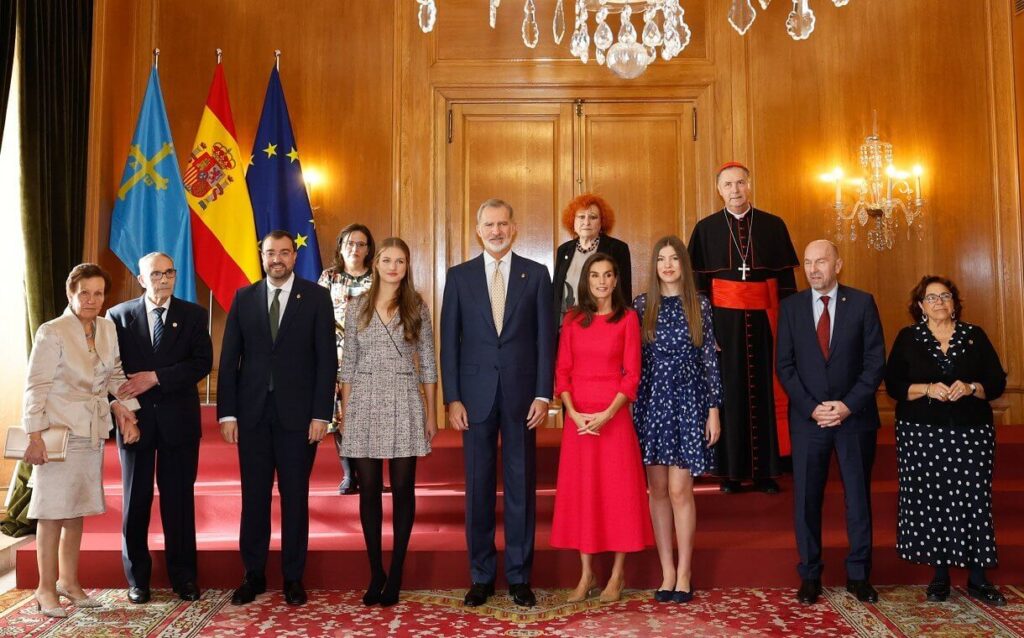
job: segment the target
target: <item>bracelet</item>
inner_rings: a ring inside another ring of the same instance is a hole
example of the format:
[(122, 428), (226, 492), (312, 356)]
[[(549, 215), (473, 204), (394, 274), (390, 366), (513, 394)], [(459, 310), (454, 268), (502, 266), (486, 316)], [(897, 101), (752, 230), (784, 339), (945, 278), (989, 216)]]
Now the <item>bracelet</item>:
[(928, 393), (930, 390), (931, 383), (927, 383), (929, 384), (926, 384), (926, 388), (924, 394), (927, 398), (928, 397)]

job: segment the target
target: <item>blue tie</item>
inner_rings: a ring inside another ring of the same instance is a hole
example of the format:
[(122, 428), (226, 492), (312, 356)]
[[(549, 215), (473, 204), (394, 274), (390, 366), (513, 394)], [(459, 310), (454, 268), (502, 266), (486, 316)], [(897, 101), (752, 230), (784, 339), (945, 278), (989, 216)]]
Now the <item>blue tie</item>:
[(157, 316), (153, 326), (153, 347), (154, 351), (158, 350), (162, 339), (164, 328), (163, 315), (165, 308), (161, 307), (157, 307), (153, 309)]

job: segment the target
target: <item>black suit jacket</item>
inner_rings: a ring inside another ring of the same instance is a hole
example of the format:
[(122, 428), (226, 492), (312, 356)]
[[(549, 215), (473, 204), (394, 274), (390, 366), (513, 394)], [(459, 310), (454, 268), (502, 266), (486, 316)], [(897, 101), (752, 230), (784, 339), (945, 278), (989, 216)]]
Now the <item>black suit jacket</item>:
[(275, 407), (281, 423), (285, 429), (307, 431), (312, 418), (330, 422), (333, 412), (337, 366), (333, 308), (329, 291), (313, 282), (296, 276), (280, 323), (276, 341), (271, 340), (269, 319), (267, 283), (265, 279), (237, 291), (227, 318), (218, 373), (217, 418), (236, 417), (240, 429), (255, 426), (261, 418), (273, 373)]
[[(631, 303), (633, 298), (631, 279), (631, 259), (629, 247), (624, 241), (602, 234), (598, 248), (599, 251), (609, 255), (614, 259), (619, 270), (619, 274), (617, 287), (622, 291), (627, 304)], [(578, 244), (578, 239), (572, 239), (559, 246), (556, 253), (553, 282), (553, 308), (555, 327), (556, 331), (560, 328), (562, 319), (561, 308), (564, 296), (564, 286), (571, 260)]]
[[(207, 329), (207, 311), (199, 305), (173, 297), (164, 318), (164, 333), (158, 350), (153, 350), (144, 296), (120, 304), (109, 310), (107, 315), (116, 325), (121, 361), (125, 373), (154, 370), (160, 383), (138, 397), (141, 407), (138, 416), (141, 437), (138, 446), (154, 445), (158, 438), (172, 445), (198, 442), (201, 435), (200, 401), (197, 385), (210, 372), (212, 364), (212, 344)], [(119, 445), (124, 445), (118, 434)]]
[(840, 426), (844, 432), (876, 430), (880, 424), (875, 394), (884, 375), (885, 359), (883, 332), (876, 305), (871, 295), (856, 289), (840, 285), (837, 290), (836, 306), (829, 357), (826, 361), (818, 344), (812, 306), (812, 291), (808, 289), (784, 299), (780, 306), (777, 343), (777, 372), (789, 398), (789, 418), (791, 424), (818, 427), (810, 415), (824, 400), (840, 400), (849, 408), (851, 414)]

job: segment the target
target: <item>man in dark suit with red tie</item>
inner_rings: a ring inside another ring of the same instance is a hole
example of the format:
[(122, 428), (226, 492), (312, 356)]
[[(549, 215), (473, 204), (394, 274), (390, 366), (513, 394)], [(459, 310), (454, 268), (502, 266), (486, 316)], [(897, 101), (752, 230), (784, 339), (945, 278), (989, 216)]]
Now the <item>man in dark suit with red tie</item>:
[(781, 304), (778, 328), (777, 373), (788, 395), (794, 478), (794, 521), (800, 561), (798, 568), (802, 583), (796, 596), (801, 603), (813, 604), (821, 594), (822, 550), (821, 532), (823, 502), (831, 455), (836, 452), (845, 493), (847, 532), (850, 548), (846, 562), (847, 590), (863, 602), (876, 602), (879, 596), (869, 582), (872, 549), (871, 472), (880, 422), (875, 396), (884, 374), (885, 357), (882, 327), (872, 295), (837, 283), (843, 263), (836, 246), (828, 240), (816, 240), (806, 247), (803, 266), (811, 288), (786, 298)]
[(242, 514), (239, 543), (246, 574), (231, 598), (234, 605), (248, 604), (266, 589), (265, 571), (271, 534), (271, 496), (276, 474), (281, 510), (281, 563), (286, 604), (302, 605), (308, 600), (301, 581), (306, 561), (309, 522), (308, 505), (309, 480), (318, 444), (323, 438), (333, 414), (337, 365), (333, 307), (328, 289), (294, 275), (297, 245), (290, 232), (271, 231), (261, 242), (261, 256), (267, 278), (237, 291), (227, 318), (218, 373), (218, 415), (224, 440), (238, 445), (242, 492)]
[(212, 363), (212, 344), (207, 329), (207, 312), (201, 306), (172, 296), (177, 273), (171, 257), (158, 251), (140, 258), (138, 280), (144, 289), (143, 297), (114, 306), (106, 315), (116, 324), (122, 367), (130, 378), (120, 390), (137, 398), (142, 406), (138, 413), (139, 441), (126, 445), (120, 430), (117, 435), (123, 482), (122, 561), (129, 585), (128, 600), (139, 605), (149, 601), (152, 564), (148, 544), (149, 523), (154, 491), (154, 472), (160, 493), (160, 511), (165, 543), (165, 557), (168, 576), (174, 590), (183, 601), (198, 600), (194, 488), (197, 475), (201, 429), (200, 404), (197, 384), (209, 373)]

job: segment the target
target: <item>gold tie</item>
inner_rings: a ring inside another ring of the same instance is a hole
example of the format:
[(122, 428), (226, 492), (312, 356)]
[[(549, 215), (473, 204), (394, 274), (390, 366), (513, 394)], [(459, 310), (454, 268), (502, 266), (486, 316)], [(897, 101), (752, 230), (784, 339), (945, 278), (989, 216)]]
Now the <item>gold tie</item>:
[(492, 314), (497, 332), (500, 336), (503, 326), (503, 320), (506, 294), (505, 289), (504, 278), (500, 269), (501, 260), (495, 261), (495, 269), (490, 286), (490, 297), (492, 308)]

